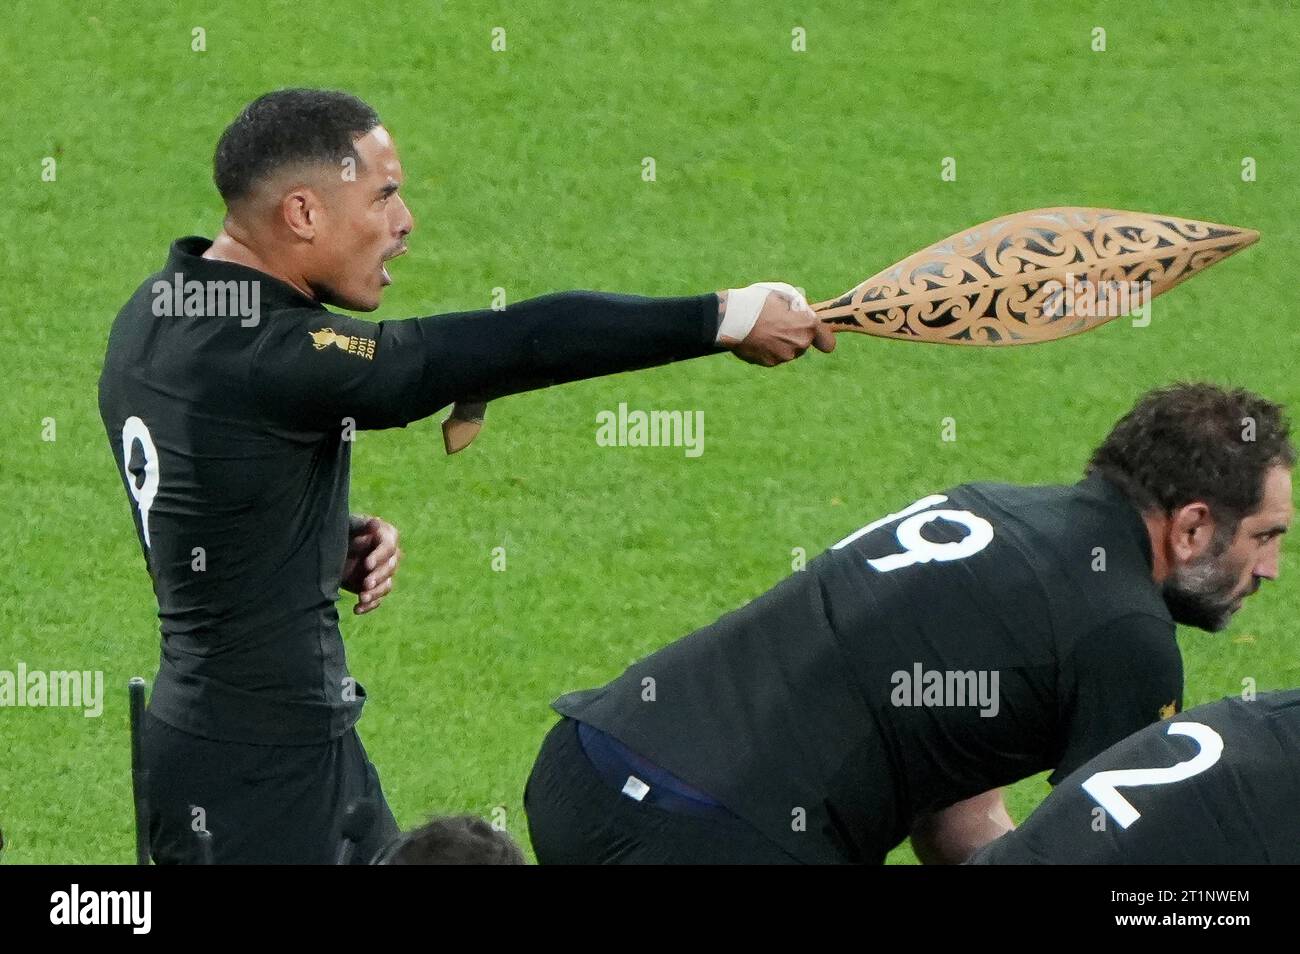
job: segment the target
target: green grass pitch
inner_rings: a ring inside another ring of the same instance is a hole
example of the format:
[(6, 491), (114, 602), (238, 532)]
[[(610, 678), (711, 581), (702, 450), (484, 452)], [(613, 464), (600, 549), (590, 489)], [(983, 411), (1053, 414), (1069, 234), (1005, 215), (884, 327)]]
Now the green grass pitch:
[[(221, 216), (209, 168), (216, 137), (244, 103), (272, 87), (306, 85), (345, 88), (375, 104), (397, 140), (417, 227), (378, 317), (485, 308), (497, 286), (512, 300), (574, 287), (670, 296), (781, 278), (826, 298), (954, 230), (1012, 210), (1071, 203), (1165, 212), (1261, 229), (1261, 243), (1155, 302), (1149, 328), (1121, 319), (1078, 339), (1008, 351), (905, 345), (842, 334), (837, 353), (766, 371), (723, 356), (500, 400), (473, 448), (445, 458), (436, 421), (358, 437), (352, 503), (398, 525), (407, 555), (394, 594), (376, 615), (343, 621), (351, 667), (372, 695), (359, 728), (403, 826), (435, 813), (504, 811), (509, 831), (527, 843), (521, 790), (558, 693), (607, 681), (629, 662), (752, 598), (788, 573), (796, 546), (812, 555), (870, 520), (931, 491), (970, 479), (1072, 482), (1092, 446), (1143, 389), (1184, 377), (1244, 385), (1296, 406), (1297, 124), (1300, 113), (1300, 14), (1279, 3), (1044, 4), (808, 3), (550, 4), (240, 2), (143, 6), (119, 0), (86, 5), (40, 0), (5, 10), (0, 42), (4, 101), (0, 183), (0, 325), (6, 384), (0, 391), (0, 491), (9, 567), (0, 577), (0, 668), (103, 669), (110, 699), (98, 720), (69, 709), (0, 709), (0, 818), (12, 862), (128, 862), (132, 853), (125, 682), (157, 668), (154, 601), (96, 408), (95, 384), (112, 315), (179, 234), (215, 234)], [(1188, 706), (1238, 692), (1249, 678), (1262, 690), (1300, 685), (1300, 593), (1285, 570), (1221, 635), (1183, 632)], [(705, 450), (597, 447), (596, 413), (618, 407), (704, 411)], [(1011, 814), (1022, 819), (1047, 791), (1040, 777), (1010, 790)], [(943, 418), (956, 418), (957, 441), (940, 441)], [(943, 158), (956, 158), (956, 181), (940, 179)], [(806, 52), (792, 51), (793, 28), (806, 29)], [(44, 158), (56, 158), (56, 181), (41, 181)], [(490, 566), (496, 546), (506, 547), (505, 573)], [(492, 51), (494, 27), (505, 28), (506, 51)], [(1092, 50), (1094, 27), (1106, 29), (1106, 51)], [(655, 182), (642, 180), (643, 158), (655, 159)]]

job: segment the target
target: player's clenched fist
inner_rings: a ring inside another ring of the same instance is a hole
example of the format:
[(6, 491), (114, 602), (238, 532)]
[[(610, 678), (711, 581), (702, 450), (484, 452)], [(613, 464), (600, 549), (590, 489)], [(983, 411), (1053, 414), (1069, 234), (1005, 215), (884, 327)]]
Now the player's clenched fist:
[(811, 345), (828, 354), (835, 349), (835, 341), (833, 332), (818, 319), (797, 288), (782, 282), (763, 282), (718, 293), (723, 305), (723, 314), (718, 333), (718, 343), (729, 348), (744, 361), (770, 367), (800, 357)]

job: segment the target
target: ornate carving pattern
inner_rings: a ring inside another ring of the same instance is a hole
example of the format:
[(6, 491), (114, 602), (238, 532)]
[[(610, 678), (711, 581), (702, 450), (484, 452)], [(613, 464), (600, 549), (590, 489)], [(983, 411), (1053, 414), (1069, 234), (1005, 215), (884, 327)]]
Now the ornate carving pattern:
[(1141, 290), (1154, 297), (1259, 239), (1256, 231), (1163, 215), (1081, 207), (1064, 207), (1016, 213), (968, 229), (911, 256), (837, 298), (812, 306), (836, 330), (966, 345), (1013, 345), (1053, 340), (1090, 329), (1138, 304)]

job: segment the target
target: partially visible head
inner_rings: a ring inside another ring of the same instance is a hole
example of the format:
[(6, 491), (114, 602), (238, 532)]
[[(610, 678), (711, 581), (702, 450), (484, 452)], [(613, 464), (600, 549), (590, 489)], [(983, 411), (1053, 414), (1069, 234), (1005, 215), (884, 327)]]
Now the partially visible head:
[(1180, 383), (1148, 392), (1117, 424), (1093, 454), (1087, 469), (1119, 486), (1144, 516), (1158, 557), (1168, 569), (1161, 588), (1175, 621), (1211, 631), (1221, 630), (1262, 581), (1278, 577), (1281, 540), (1293, 516), (1291, 470), (1297, 458), (1282, 407), (1244, 389), (1229, 390), (1203, 383)]
[(461, 816), (434, 818), (421, 827), (405, 834), (383, 851), (375, 860), (376, 864), (401, 865), (521, 865), (526, 863), (522, 851), (505, 832), (497, 830), (478, 816)]
[(214, 181), (227, 207), (227, 231), (263, 256), (301, 277), (318, 301), (358, 311), (371, 311), (379, 306), (383, 287), (391, 282), (383, 263), (405, 250), (405, 240), (415, 224), (403, 200), (396, 194), (404, 176), (391, 138), (371, 106), (344, 92), (289, 89), (265, 94), (249, 104), (221, 135), (214, 157)]

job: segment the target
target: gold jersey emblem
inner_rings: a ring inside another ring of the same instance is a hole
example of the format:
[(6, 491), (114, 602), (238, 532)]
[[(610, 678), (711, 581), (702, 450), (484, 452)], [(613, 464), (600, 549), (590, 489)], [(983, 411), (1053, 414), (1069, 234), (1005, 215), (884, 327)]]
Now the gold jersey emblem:
[(1162, 720), (1168, 719), (1177, 714), (1177, 708), (1175, 700), (1161, 707), (1159, 711), (1159, 718)]
[(346, 353), (355, 355), (368, 360), (373, 360), (375, 345), (374, 339), (358, 336), (342, 335), (329, 328), (323, 328), (308, 333), (316, 350), (322, 350), (333, 345)]

